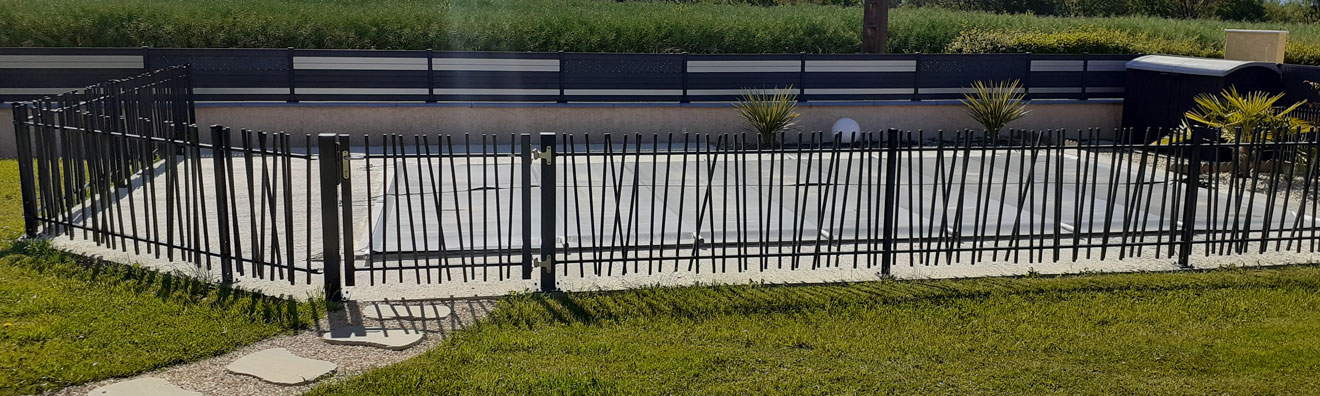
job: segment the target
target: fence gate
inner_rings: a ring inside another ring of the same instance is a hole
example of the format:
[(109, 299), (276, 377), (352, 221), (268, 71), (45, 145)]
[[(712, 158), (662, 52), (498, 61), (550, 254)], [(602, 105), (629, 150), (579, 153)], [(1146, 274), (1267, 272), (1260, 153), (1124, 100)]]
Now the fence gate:
[(536, 289), (536, 266), (549, 266), (553, 260), (541, 252), (556, 240), (547, 234), (547, 214), (553, 217), (553, 190), (541, 188), (553, 175), (553, 134), (534, 143), (533, 135), (481, 136), (414, 135), (363, 136), (356, 140), (346, 135), (324, 134), (318, 138), (323, 224), (340, 226), (324, 228), (325, 253), (327, 291), (334, 291), (338, 285), (382, 288), (426, 284), (466, 288), (465, 294), (502, 295), (509, 290)]

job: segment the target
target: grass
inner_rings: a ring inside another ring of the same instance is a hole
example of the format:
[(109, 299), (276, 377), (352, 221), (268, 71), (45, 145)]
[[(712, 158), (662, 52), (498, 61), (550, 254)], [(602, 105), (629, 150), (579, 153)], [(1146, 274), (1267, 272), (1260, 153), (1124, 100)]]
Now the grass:
[(1301, 266), (1275, 269), (1147, 274), (1090, 275), (1053, 278), (1010, 278), (862, 283), (847, 285), (791, 287), (736, 286), (653, 289), (547, 297), (528, 294), (500, 301), (490, 318), (453, 336), (440, 346), (411, 360), (315, 388), (310, 395), (453, 394), (1184, 394), (1290, 394), (1320, 385), (1320, 283), (1320, 267)]
[[(216, 0), (203, 2), (184, 0), (0, 0), (0, 46), (177, 47), (357, 48), (516, 51), (764, 53), (799, 52), (848, 53), (860, 50), (861, 7), (811, 4), (771, 7), (736, 4), (649, 2), (596, 0)], [(1105, 49), (1117, 52), (1161, 52), (1191, 55), (1215, 55), (1222, 51), (1224, 28), (1290, 29), (1290, 62), (1320, 64), (1320, 24), (1254, 23), (1136, 17), (1073, 18), (1006, 15), (938, 9), (902, 8), (891, 11), (891, 50), (930, 53), (969, 49), (1018, 51), (1023, 45), (968, 45), (966, 34), (991, 30), (1011, 37), (1019, 34), (1076, 35), (1079, 29), (1097, 29), (1098, 39), (1117, 41)], [(1062, 45), (1047, 39), (1053, 45), (1031, 45), (1039, 51), (1081, 52), (1097, 45)]]
[(188, 278), (121, 264), (97, 262), (59, 252), (40, 242), (12, 242), (22, 231), (21, 201), (18, 196), (17, 161), (0, 159), (0, 231), (3, 237), (0, 259), (0, 395), (30, 394), (108, 378), (129, 376), (162, 367), (214, 356), (268, 337), (310, 326), (325, 310), (322, 298), (302, 303), (211, 285)]
[(0, 249), (6, 247), (9, 242), (23, 233), (23, 228), (21, 190), (17, 160), (7, 159), (0, 159)]

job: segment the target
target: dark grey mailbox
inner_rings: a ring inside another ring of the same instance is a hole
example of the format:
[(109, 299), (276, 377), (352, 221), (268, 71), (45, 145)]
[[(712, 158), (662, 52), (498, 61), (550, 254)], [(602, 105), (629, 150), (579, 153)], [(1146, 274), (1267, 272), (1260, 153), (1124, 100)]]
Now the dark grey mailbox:
[(1179, 125), (1185, 112), (1195, 107), (1194, 96), (1203, 93), (1217, 93), (1231, 86), (1242, 92), (1257, 91), (1280, 92), (1282, 88), (1282, 79), (1279, 65), (1273, 63), (1157, 55), (1147, 55), (1132, 60), (1127, 63), (1126, 83), (1122, 126), (1131, 131), (1130, 137), (1133, 141), (1150, 142), (1163, 135), (1166, 131)]

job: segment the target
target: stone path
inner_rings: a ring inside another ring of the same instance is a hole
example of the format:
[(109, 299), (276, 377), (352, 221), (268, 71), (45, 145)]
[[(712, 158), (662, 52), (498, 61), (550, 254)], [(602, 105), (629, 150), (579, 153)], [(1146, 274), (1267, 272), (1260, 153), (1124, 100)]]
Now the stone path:
[(249, 375), (270, 383), (278, 385), (302, 385), (311, 383), (323, 377), (331, 374), (339, 367), (335, 364), (327, 361), (303, 358), (296, 355), (284, 348), (272, 348), (247, 355), (227, 365), (226, 370), (235, 374)]
[(98, 388), (89, 393), (89, 395), (102, 396), (132, 396), (143, 395), (166, 396), (201, 396), (202, 394), (198, 392), (189, 391), (181, 388), (162, 379), (153, 377), (143, 377), (135, 379), (116, 383)]
[[(112, 379), (58, 390), (51, 395), (91, 395), (102, 396), (125, 395), (145, 396), (164, 395), (192, 396), (201, 395), (240, 396), (254, 395), (292, 395), (305, 392), (321, 381), (354, 376), (368, 370), (408, 359), (438, 345), (453, 332), (462, 329), (488, 314), (494, 307), (493, 300), (451, 300), (440, 302), (418, 302), (347, 303), (344, 310), (332, 312), (313, 329), (293, 334), (273, 337), (217, 357), (161, 369), (131, 378)], [(404, 317), (394, 314), (382, 318), (380, 312), (407, 313)]]

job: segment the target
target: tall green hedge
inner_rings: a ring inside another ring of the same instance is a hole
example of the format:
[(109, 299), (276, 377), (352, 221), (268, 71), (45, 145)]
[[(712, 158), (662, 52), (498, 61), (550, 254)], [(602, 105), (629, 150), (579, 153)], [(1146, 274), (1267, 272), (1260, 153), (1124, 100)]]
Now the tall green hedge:
[[(131, 0), (0, 0), (0, 46), (162, 47), (343, 48), (528, 51), (746, 53), (851, 53), (860, 49), (861, 7), (811, 4), (772, 7), (735, 4), (651, 2), (597, 0)], [(927, 8), (892, 9), (890, 49), (897, 52), (1082, 52), (1157, 52), (1191, 55), (1214, 55), (1223, 49), (1223, 28), (1260, 28), (1292, 30), (1288, 58), (1299, 63), (1320, 64), (1320, 25), (1181, 20), (1141, 17), (1077, 18), (1042, 17), (1024, 14), (1009, 15)]]

